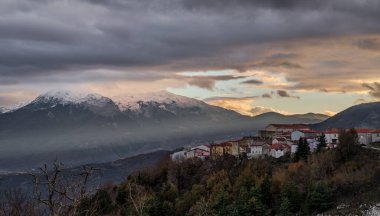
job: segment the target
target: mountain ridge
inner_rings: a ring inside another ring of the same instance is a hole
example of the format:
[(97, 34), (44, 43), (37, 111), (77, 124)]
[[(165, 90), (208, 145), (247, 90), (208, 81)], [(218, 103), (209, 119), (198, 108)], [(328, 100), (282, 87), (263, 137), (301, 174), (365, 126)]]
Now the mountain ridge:
[(210, 105), (202, 101), (169, 93), (161, 92), (139, 98), (128, 99), (127, 104), (137, 106), (132, 109), (121, 109), (112, 99), (98, 95), (87, 94), (79, 97), (60, 92), (58, 95), (50, 93), (41, 95), (25, 106), (5, 113), (0, 114), (0, 169), (10, 169), (29, 168), (37, 166), (44, 162), (57, 158), (74, 165), (97, 162), (104, 162), (157, 149), (165, 149), (169, 150), (186, 145), (192, 145), (256, 134), (258, 130), (273, 122), (280, 123), (315, 123), (319, 120), (292, 117), (276, 118), (250, 117), (241, 115), (236, 112), (219, 107)]
[(371, 103), (366, 103), (355, 105), (344, 110), (340, 112), (328, 119), (322, 122), (313, 125), (313, 127), (317, 129), (338, 128), (364, 128), (375, 129), (380, 128), (380, 102), (373, 102)]

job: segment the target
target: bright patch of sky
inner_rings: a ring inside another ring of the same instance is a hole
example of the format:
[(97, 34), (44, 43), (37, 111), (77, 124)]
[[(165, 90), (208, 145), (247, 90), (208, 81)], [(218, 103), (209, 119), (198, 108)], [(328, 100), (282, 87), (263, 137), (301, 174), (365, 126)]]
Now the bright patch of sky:
[[(260, 71), (249, 71), (244, 73), (240, 73), (241, 76), (249, 75), (251, 77), (229, 80), (217, 81), (213, 89), (206, 89), (195, 86), (187, 85), (181, 88), (169, 88), (168, 91), (178, 94), (199, 99), (204, 99), (216, 97), (235, 97), (237, 98), (258, 96), (251, 103), (252, 108), (257, 107), (267, 107), (276, 110), (282, 110), (291, 113), (305, 113), (305, 111), (319, 113), (332, 113), (339, 112), (357, 103), (370, 102), (371, 98), (367, 94), (355, 93), (318, 92), (314, 91), (287, 91), (291, 97), (281, 97), (276, 93), (279, 88), (270, 88), (270, 86), (290, 86), (295, 85), (286, 80), (285, 76), (272, 73), (267, 73)], [(202, 76), (239, 75), (236, 71), (230, 70), (225, 70), (221, 71), (189, 72), (180, 74), (188, 76)], [(245, 84), (241, 82), (256, 79), (263, 82), (263, 84)], [(273, 98), (266, 98), (260, 97), (264, 94), (269, 94)]]

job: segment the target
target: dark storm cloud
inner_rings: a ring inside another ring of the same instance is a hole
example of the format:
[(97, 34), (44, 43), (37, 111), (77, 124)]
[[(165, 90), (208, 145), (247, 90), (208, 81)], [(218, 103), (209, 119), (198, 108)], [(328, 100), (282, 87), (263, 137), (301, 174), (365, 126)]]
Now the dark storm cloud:
[(259, 85), (263, 84), (263, 81), (258, 80), (254, 79), (250, 79), (252, 80), (247, 80), (240, 83), (243, 84), (248, 84), (255, 85)]
[(265, 94), (261, 94), (263, 95), (260, 97), (265, 98), (271, 99), (272, 98), (272, 94), (268, 93), (263, 93)]
[(283, 90), (277, 90), (277, 95), (280, 97), (286, 98), (290, 98), (301, 99), (297, 96), (294, 96), (290, 95), (287, 91)]
[[(183, 76), (182, 79), (183, 79), (187, 81), (189, 85), (198, 86), (196, 87), (212, 90), (215, 86), (216, 81), (225, 81), (239, 79), (246, 78), (243, 76), (235, 76), (226, 75), (222, 76), (190, 76), (192, 77)], [(181, 79), (179, 76), (178, 79)]]
[(380, 99), (380, 83), (376, 82), (375, 82), (372, 84), (364, 83), (363, 86), (364, 87), (368, 89), (369, 91), (369, 95), (375, 98)]
[[(128, 73), (138, 73), (148, 71), (156, 71), (166, 75), (179, 71), (233, 68), (243, 70), (247, 67), (282, 67), (292, 69), (300, 69), (303, 65), (293, 61), (294, 54), (280, 53), (253, 65), (244, 63), (255, 58), (255, 51), (244, 52), (238, 49), (262, 43), (300, 38), (365, 33), (374, 33), (380, 31), (379, 15), (380, 3), (376, 0), (359, 1), (355, 0), (309, 0), (271, 0), (267, 1), (257, 0), (238, 0), (234, 1), (220, 0), (72, 0), (65, 1), (50, 0), (5, 0), (0, 3), (0, 76), (5, 76), (12, 81), (20, 77), (25, 78), (37, 76), (54, 76), (59, 81), (62, 77), (82, 74), (91, 74), (91, 68), (111, 68)], [(213, 86), (212, 81), (190, 80), (191, 84), (209, 88)], [(83, 81), (98, 79), (94, 76), (80, 76)], [(371, 42), (360, 42), (363, 47), (371, 47)]]

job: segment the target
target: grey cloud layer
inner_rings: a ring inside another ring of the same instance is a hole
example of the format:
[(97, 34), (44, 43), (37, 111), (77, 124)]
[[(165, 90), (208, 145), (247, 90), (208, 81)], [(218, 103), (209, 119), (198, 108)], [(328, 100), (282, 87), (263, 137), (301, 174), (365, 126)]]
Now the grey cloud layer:
[(368, 90), (369, 88), (369, 94), (373, 97), (379, 99), (380, 99), (380, 83), (376, 82), (372, 83), (374, 84), (370, 84), (364, 83), (363, 86), (367, 88)]
[[(380, 32), (379, 18), (380, 4), (378, 0), (341, 0), (323, 1), (285, 0), (255, 1), (199, 0), (71, 0), (66, 1), (50, 0), (5, 0), (0, 3), (0, 80), (15, 78), (24, 79), (28, 77), (62, 74), (76, 75), (80, 73), (89, 73), (91, 68), (113, 68), (130, 73), (138, 73), (151, 70), (160, 72), (169, 71), (220, 69), (230, 67), (239, 69), (243, 63), (255, 58), (255, 51), (246, 53), (240, 47), (279, 40), (322, 36)], [(299, 68), (303, 66), (286, 60), (286, 55), (279, 58), (272, 58), (253, 66), (280, 66), (290, 68)], [(371, 46), (374, 41), (360, 42), (361, 47)], [(83, 76), (83, 81), (94, 78)], [(61, 76), (56, 76), (58, 81)]]

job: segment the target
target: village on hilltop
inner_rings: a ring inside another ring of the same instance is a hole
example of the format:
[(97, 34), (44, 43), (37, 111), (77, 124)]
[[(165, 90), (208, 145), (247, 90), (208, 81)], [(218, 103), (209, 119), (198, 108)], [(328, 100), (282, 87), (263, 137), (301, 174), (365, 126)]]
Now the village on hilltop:
[[(193, 158), (206, 159), (210, 158), (215, 159), (225, 155), (240, 156), (245, 155), (249, 158), (257, 158), (269, 156), (275, 158), (279, 158), (288, 155), (292, 155), (296, 153), (300, 140), (301, 140), (307, 143), (311, 152), (315, 152), (322, 139), (324, 139), (326, 149), (336, 148), (339, 143), (339, 135), (341, 130), (337, 129), (329, 129), (320, 131), (311, 129), (309, 125), (305, 124), (270, 124), (263, 130), (259, 131), (258, 136), (250, 136), (239, 138), (241, 139), (227, 141), (219, 143), (207, 144), (200, 145), (195, 147), (174, 152), (171, 156), (172, 161), (180, 161)], [(366, 129), (353, 129), (358, 135), (358, 141), (360, 145), (368, 145), (376, 142), (380, 142), (380, 130)]]

